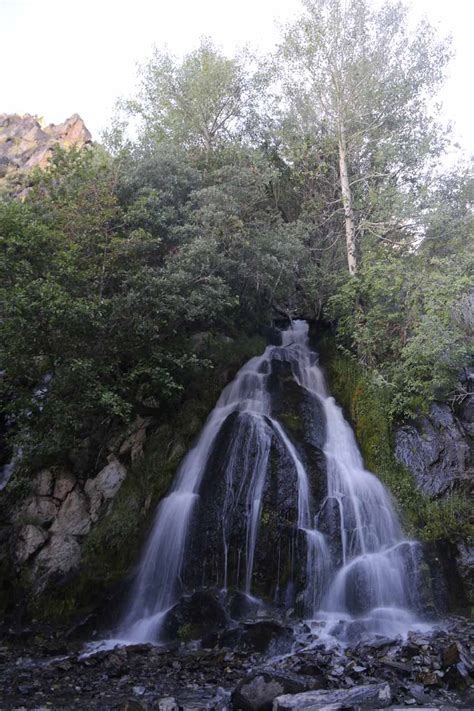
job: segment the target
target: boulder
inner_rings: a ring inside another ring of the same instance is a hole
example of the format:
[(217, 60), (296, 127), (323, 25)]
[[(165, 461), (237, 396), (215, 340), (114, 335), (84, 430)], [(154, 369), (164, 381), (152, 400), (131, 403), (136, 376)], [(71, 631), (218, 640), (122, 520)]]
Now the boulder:
[(63, 535), (74, 535), (79, 536), (86, 535), (89, 531), (91, 527), (91, 519), (87, 500), (83, 493), (78, 489), (73, 489), (67, 496), (62, 504), (54, 521), (51, 527), (51, 531), (55, 533), (60, 533)]
[(185, 596), (172, 608), (165, 621), (165, 632), (170, 637), (177, 637), (183, 641), (188, 641), (192, 639), (198, 639), (223, 629), (226, 625), (228, 620), (217, 593), (211, 590), (199, 590), (188, 596)]
[(78, 566), (81, 555), (81, 549), (76, 537), (69, 535), (53, 534), (45, 546), (40, 551), (35, 560), (34, 567), (34, 571), (40, 580), (39, 584), (52, 575), (58, 573), (66, 573), (72, 570)]
[(29, 523), (33, 523), (37, 525), (46, 525), (52, 522), (55, 518), (59, 507), (57, 502), (53, 498), (44, 496), (35, 496), (27, 499), (24, 505), (20, 511), (19, 518)]
[(48, 537), (47, 531), (37, 526), (31, 524), (27, 524), (20, 529), (15, 549), (15, 557), (18, 563), (22, 563), (29, 559), (44, 544)]
[(284, 694), (285, 690), (282, 684), (277, 680), (267, 677), (262, 674), (242, 682), (237, 688), (232, 698), (233, 707), (247, 711), (271, 711), (273, 702), (273, 699)]
[(174, 697), (166, 697), (159, 699), (155, 707), (156, 711), (180, 711), (180, 707)]
[(95, 478), (87, 480), (85, 486), (85, 491), (89, 498), (90, 514), (92, 521), (97, 521), (100, 509), (103, 503), (114, 498), (127, 474), (126, 468), (114, 455), (110, 455), (108, 459), (109, 463), (100, 471)]
[(71, 492), (74, 487), (76, 483), (76, 479), (74, 475), (70, 472), (66, 471), (62, 471), (56, 478), (54, 486), (53, 497), (62, 501), (66, 498), (67, 495)]
[(321, 686), (324, 680), (304, 677), (299, 675), (271, 670), (252, 674), (240, 682), (232, 695), (233, 708), (237, 708), (243, 711), (271, 711), (274, 698), (286, 694), (294, 694)]
[(277, 697), (274, 701), (273, 711), (301, 711), (305, 709), (309, 711), (337, 711), (354, 707), (361, 707), (365, 709), (379, 709), (389, 707), (393, 696), (388, 682), (375, 684), (358, 686), (347, 689), (309, 691), (294, 695), (285, 695)]
[(36, 476), (34, 485), (34, 489), (35, 493), (39, 496), (51, 496), (53, 492), (53, 481), (54, 477), (53, 472), (49, 469), (42, 469)]

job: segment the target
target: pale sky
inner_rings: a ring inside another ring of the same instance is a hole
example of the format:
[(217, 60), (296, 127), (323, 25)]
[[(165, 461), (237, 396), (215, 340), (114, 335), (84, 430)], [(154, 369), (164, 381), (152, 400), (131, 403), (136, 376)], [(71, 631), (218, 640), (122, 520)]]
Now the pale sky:
[[(202, 35), (211, 36), (216, 44), (229, 54), (246, 43), (263, 51), (272, 49), (278, 37), (278, 24), (299, 13), (300, 0), (75, 0), (0, 0), (0, 112), (38, 114), (48, 122), (58, 123), (77, 111), (96, 138), (107, 125), (117, 97), (130, 95), (136, 85), (136, 65), (149, 57), (153, 43), (181, 55), (194, 49)], [(452, 34), (456, 56), (451, 65), (449, 80), (442, 94), (445, 118), (454, 122), (455, 134), (466, 152), (474, 153), (474, 130), (472, 125), (474, 52), (473, 45), (474, 0), (410, 0), (415, 17), (424, 15), (445, 34)]]

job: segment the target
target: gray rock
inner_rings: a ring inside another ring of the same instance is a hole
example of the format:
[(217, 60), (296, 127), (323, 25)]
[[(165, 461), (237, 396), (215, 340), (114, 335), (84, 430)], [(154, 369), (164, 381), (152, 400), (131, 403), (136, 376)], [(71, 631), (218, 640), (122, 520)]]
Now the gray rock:
[(77, 489), (73, 489), (67, 496), (62, 504), (54, 521), (51, 527), (51, 531), (55, 533), (60, 533), (63, 535), (85, 535), (90, 531), (91, 525), (91, 519), (89, 513), (87, 500), (83, 493)]
[(28, 524), (21, 528), (15, 548), (15, 556), (18, 563), (22, 563), (29, 559), (45, 542), (49, 535), (41, 528), (32, 524)]
[(22, 508), (20, 512), (19, 518), (29, 523), (33, 523), (37, 525), (42, 525), (51, 523), (56, 516), (58, 509), (58, 503), (52, 498), (45, 496), (35, 496), (26, 500), (25, 504)]
[(76, 478), (72, 473), (67, 471), (63, 471), (57, 476), (54, 487), (53, 497), (62, 501), (66, 498), (67, 495), (71, 492), (74, 487), (76, 483)]
[(35, 481), (34, 487), (35, 493), (39, 496), (51, 496), (53, 489), (53, 472), (49, 469), (42, 469), (37, 475)]
[(87, 480), (85, 485), (85, 489), (90, 501), (90, 514), (92, 521), (97, 521), (101, 507), (103, 503), (114, 498), (127, 474), (127, 470), (114, 455), (110, 455), (109, 462), (99, 473), (95, 478)]
[(467, 542), (459, 542), (457, 545), (457, 551), (456, 562), (459, 573), (463, 582), (466, 595), (467, 598), (474, 603), (474, 545), (471, 545)]
[(179, 711), (179, 705), (174, 697), (165, 697), (158, 700), (156, 707), (157, 711)]
[(433, 403), (429, 417), (424, 417), (411, 424), (400, 427), (395, 433), (395, 454), (398, 460), (413, 473), (418, 488), (426, 495), (436, 498), (457, 489), (472, 476), (471, 461), (472, 454), (461, 424), (453, 414), (449, 406), (443, 403)]
[(234, 707), (248, 711), (271, 711), (273, 700), (278, 696), (283, 694), (285, 690), (283, 685), (277, 680), (270, 678), (266, 679), (264, 675), (259, 675), (249, 680), (242, 682), (237, 688), (232, 698)]
[(34, 569), (40, 580), (38, 585), (44, 584), (44, 580), (56, 573), (65, 573), (77, 567), (79, 563), (81, 555), (81, 549), (79, 543), (73, 536), (65, 535), (53, 534), (47, 543), (36, 556)]
[(143, 454), (143, 449), (146, 437), (147, 428), (151, 422), (151, 418), (143, 418), (138, 416), (130, 429), (130, 431), (120, 445), (119, 454), (122, 457), (130, 456), (131, 461), (133, 462), (140, 458)]
[(294, 695), (285, 695), (275, 698), (273, 705), (273, 711), (300, 711), (304, 708), (308, 711), (335, 711), (353, 706), (361, 706), (367, 709), (379, 709), (388, 707), (391, 703), (392, 695), (389, 683), (383, 683), (359, 686), (348, 689), (310, 691)]

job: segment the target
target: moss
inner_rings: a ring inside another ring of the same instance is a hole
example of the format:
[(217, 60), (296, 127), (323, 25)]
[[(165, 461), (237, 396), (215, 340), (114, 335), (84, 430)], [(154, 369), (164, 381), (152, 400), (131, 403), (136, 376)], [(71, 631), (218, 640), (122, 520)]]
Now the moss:
[(169, 489), (180, 462), (198, 434), (224, 386), (247, 359), (263, 350), (265, 344), (261, 337), (244, 337), (238, 342), (218, 342), (215, 350), (206, 354), (213, 357), (215, 368), (204, 368), (199, 371), (188, 389), (181, 405), (176, 411), (166, 413), (154, 433), (147, 438), (144, 457), (136, 462), (127, 476), (109, 510), (93, 528), (84, 543), (80, 571), (66, 583), (56, 587), (32, 602), (30, 608), (36, 617), (43, 619), (65, 620), (77, 614), (83, 615), (96, 608), (126, 577), (131, 567), (137, 560), (155, 514), (156, 506)]
[(202, 636), (203, 631), (201, 626), (196, 624), (187, 623), (180, 626), (177, 635), (179, 640), (184, 643), (193, 640), (197, 639)]
[(441, 501), (433, 501), (419, 491), (411, 473), (396, 460), (393, 451), (393, 432), (390, 414), (388, 390), (378, 382), (370, 371), (364, 368), (353, 358), (337, 350), (332, 339), (326, 337), (319, 345), (322, 361), (327, 373), (332, 394), (343, 408), (354, 429), (367, 468), (375, 473), (389, 489), (397, 502), (408, 532), (420, 539), (430, 541), (441, 539), (454, 540), (461, 536), (472, 535), (472, 527), (469, 522), (470, 508), (468, 502), (458, 495)]

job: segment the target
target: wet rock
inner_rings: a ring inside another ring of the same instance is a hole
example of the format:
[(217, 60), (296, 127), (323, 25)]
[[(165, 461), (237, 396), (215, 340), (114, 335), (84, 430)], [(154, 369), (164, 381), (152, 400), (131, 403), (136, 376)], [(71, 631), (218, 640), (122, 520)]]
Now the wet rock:
[(304, 709), (311, 711), (323, 711), (326, 707), (332, 711), (336, 711), (355, 706), (360, 706), (366, 709), (379, 709), (388, 707), (392, 699), (392, 693), (388, 683), (382, 683), (355, 687), (348, 689), (310, 691), (294, 695), (286, 695), (275, 698), (273, 711), (300, 711)]
[[(457, 543), (456, 559), (456, 563), (459, 574), (463, 582), (465, 592), (467, 599), (471, 601), (471, 604), (474, 604), (474, 545), (470, 544), (466, 541), (461, 541)], [(470, 399), (474, 401), (474, 397)]]
[(223, 629), (228, 621), (226, 613), (219, 599), (219, 594), (213, 591), (203, 590), (182, 598), (179, 603), (172, 608), (165, 622), (165, 628), (169, 638), (178, 637), (182, 642), (201, 638)]
[(41, 528), (32, 524), (28, 524), (20, 529), (19, 535), (17, 541), (15, 551), (15, 556), (18, 563), (22, 563), (29, 559), (32, 555), (38, 551), (48, 538), (48, 534)]
[(270, 648), (276, 653), (278, 652), (289, 651), (293, 637), (291, 629), (273, 620), (264, 620), (253, 623), (245, 623), (239, 626), (225, 631), (221, 636), (219, 642), (220, 646), (226, 647), (226, 646), (259, 652), (267, 652)]
[(226, 601), (226, 606), (229, 612), (231, 618), (237, 620), (255, 615), (260, 607), (260, 602), (254, 598), (240, 591), (231, 592)]
[(52, 532), (64, 535), (75, 535), (79, 536), (86, 535), (89, 531), (91, 527), (91, 519), (89, 515), (88, 503), (83, 493), (77, 489), (73, 489), (67, 496), (62, 504), (54, 521), (51, 527)]
[(106, 655), (103, 664), (104, 667), (107, 671), (109, 677), (119, 677), (126, 673), (128, 669), (128, 659), (127, 650), (124, 648), (117, 648)]

